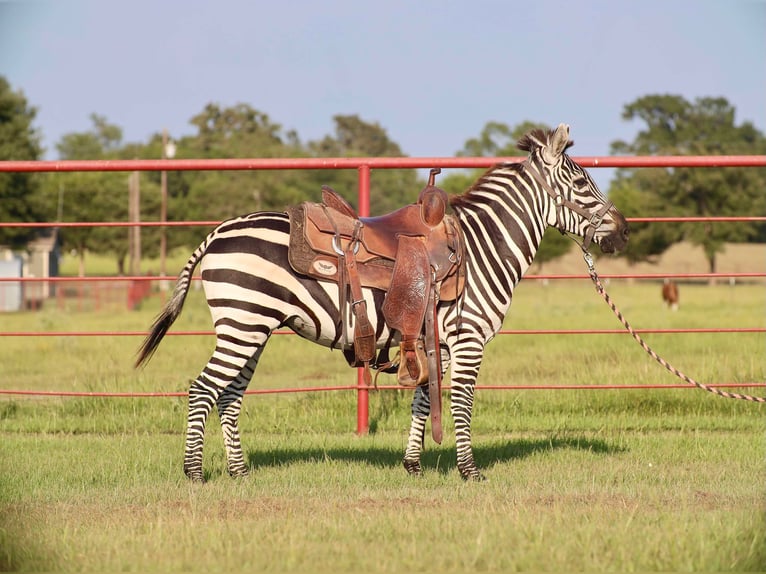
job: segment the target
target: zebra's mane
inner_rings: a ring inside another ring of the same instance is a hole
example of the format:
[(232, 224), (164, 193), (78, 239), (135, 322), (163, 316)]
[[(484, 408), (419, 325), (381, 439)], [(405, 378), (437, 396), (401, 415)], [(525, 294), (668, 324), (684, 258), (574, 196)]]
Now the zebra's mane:
[[(464, 205), (471, 202), (471, 196), (472, 192), (481, 186), (484, 181), (491, 176), (494, 171), (499, 169), (520, 171), (523, 167), (521, 163), (506, 162), (494, 165), (490, 168), (462, 194), (452, 195), (449, 199), (450, 205), (454, 207)], [(554, 134), (555, 130), (534, 129), (524, 135), (516, 144), (519, 149), (530, 153), (542, 147), (549, 145)], [(569, 140), (564, 149), (565, 151), (574, 145), (574, 141)]]
[[(517, 147), (521, 150), (531, 152), (540, 147), (548, 146), (555, 131), (552, 129), (547, 131), (540, 129), (534, 129), (523, 136), (517, 143)], [(565, 151), (574, 145), (574, 141), (569, 140), (564, 150)]]
[(466, 191), (461, 194), (451, 195), (449, 198), (449, 204), (453, 207), (458, 207), (472, 202), (471, 197), (472, 193), (477, 189), (481, 187), (484, 182), (492, 176), (494, 172), (500, 169), (507, 171), (510, 170), (519, 171), (523, 168), (521, 163), (515, 162), (505, 162), (496, 164), (491, 167), (480, 176)]

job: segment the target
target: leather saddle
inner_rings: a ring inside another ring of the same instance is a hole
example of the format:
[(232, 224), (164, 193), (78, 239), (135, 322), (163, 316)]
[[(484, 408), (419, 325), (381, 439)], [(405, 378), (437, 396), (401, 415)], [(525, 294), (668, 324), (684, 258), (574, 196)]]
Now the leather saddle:
[(369, 381), (369, 365), (390, 367), (391, 363), (375, 364), (376, 336), (371, 327), (362, 293), (363, 286), (384, 291), (383, 315), (388, 326), (400, 333), (400, 351), (397, 375), (400, 385), (411, 386), (423, 384), (435, 377), (441, 382), (441, 372), (436, 307), (439, 301), (454, 301), (462, 294), (465, 278), (462, 234), (455, 218), (447, 212), (447, 193), (434, 185), (435, 176), (440, 170), (434, 168), (417, 202), (378, 217), (359, 217), (347, 201), (326, 185), (322, 189), (322, 203), (305, 202), (288, 210), (291, 224), (289, 255), (290, 264), (296, 272), (324, 281), (337, 283), (339, 288), (345, 349), (349, 347), (348, 330), (353, 316), (354, 327), (352, 366), (364, 366)]

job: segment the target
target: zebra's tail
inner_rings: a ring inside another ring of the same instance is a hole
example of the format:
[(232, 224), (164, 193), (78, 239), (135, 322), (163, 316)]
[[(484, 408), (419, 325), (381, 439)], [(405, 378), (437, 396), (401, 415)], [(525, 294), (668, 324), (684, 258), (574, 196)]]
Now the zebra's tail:
[(180, 314), (191, 284), (193, 272), (204, 254), (209, 242), (210, 236), (203, 242), (190, 257), (180, 274), (175, 286), (171, 297), (153, 323), (150, 331), (138, 351), (134, 367), (137, 368), (149, 361), (155, 352), (164, 336)]

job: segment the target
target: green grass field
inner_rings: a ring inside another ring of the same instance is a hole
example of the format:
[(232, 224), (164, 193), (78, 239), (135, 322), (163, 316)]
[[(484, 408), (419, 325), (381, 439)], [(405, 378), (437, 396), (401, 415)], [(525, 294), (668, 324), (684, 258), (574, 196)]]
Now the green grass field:
[[(474, 453), (489, 482), (464, 484), (455, 468), (454, 435), (447, 415), (443, 446), (427, 440), (422, 479), (409, 478), (401, 466), (409, 419), (410, 391), (370, 393), (370, 435), (356, 436), (355, 394), (350, 391), (247, 396), (242, 415), (242, 440), (253, 473), (245, 479), (228, 478), (217, 417), (211, 416), (205, 451), (206, 485), (190, 485), (181, 474), (186, 402), (179, 398), (1, 398), (0, 408), (0, 570), (111, 571), (249, 570), (296, 571), (591, 571), (676, 570), (737, 571), (766, 569), (764, 406), (722, 398), (697, 390), (641, 390), (478, 391), (474, 419)], [(0, 389), (79, 391), (184, 391), (205, 363), (214, 343), (210, 337), (167, 337), (147, 369), (135, 372), (131, 367), (139, 337), (0, 337)], [(644, 354), (628, 335), (537, 336), (500, 336), (488, 346), (479, 384), (663, 384), (677, 381)], [(610, 292), (635, 328), (763, 327), (766, 297), (763, 285), (681, 285), (682, 309), (675, 314), (661, 307), (658, 284), (611, 282)], [(646, 335), (648, 342), (677, 367), (704, 383), (766, 381), (765, 334)], [(588, 282), (554, 282), (545, 288), (532, 281), (520, 284), (506, 328), (619, 328), (619, 324)], [(350, 384), (355, 376), (339, 354), (286, 335), (271, 340), (254, 379), (253, 389)], [(1, 316), (1, 331), (146, 330), (161, 301), (154, 296), (133, 312), (71, 312), (55, 308)], [(200, 293), (193, 292), (175, 329), (210, 329), (209, 317)]]

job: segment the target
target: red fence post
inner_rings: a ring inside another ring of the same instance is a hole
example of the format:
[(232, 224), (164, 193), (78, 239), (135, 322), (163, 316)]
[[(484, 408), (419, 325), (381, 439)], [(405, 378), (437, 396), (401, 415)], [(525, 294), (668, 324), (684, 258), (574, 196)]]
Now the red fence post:
[[(369, 392), (364, 383), (363, 368), (357, 369), (357, 435), (367, 434), (369, 430)], [(359, 215), (364, 217), (369, 216), (370, 208), (370, 169), (369, 165), (360, 165), (358, 168), (358, 209)]]

